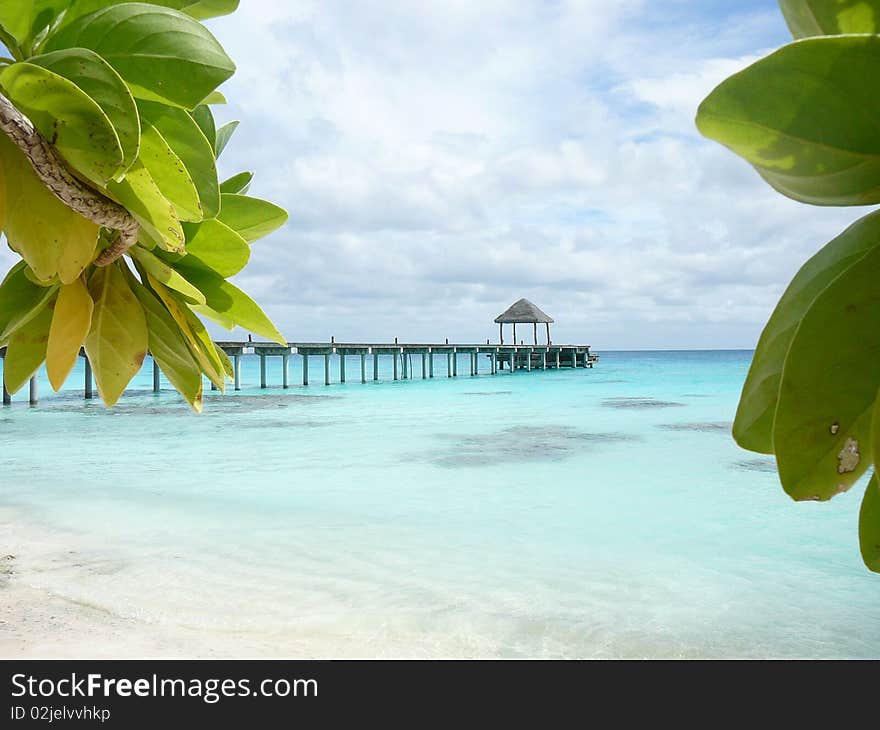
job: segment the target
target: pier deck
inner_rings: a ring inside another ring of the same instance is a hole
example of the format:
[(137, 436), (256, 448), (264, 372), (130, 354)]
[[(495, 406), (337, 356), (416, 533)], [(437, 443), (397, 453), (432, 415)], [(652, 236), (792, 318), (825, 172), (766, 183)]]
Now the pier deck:
[[(533, 345), (445, 343), (395, 343), (289, 342), (283, 347), (277, 343), (246, 341), (217, 341), (216, 343), (233, 361), (233, 388), (241, 390), (240, 368), (242, 355), (251, 354), (260, 357), (261, 388), (268, 388), (266, 361), (269, 357), (282, 357), (282, 388), (289, 388), (289, 359), (292, 354), (303, 358), (302, 385), (309, 385), (309, 357), (324, 358), (324, 385), (331, 385), (331, 357), (339, 357), (339, 380), (346, 383), (346, 358), (358, 357), (360, 366), (357, 373), (361, 383), (366, 383), (369, 375), (373, 381), (379, 380), (379, 356), (393, 357), (393, 379), (434, 378), (436, 367), (435, 356), (442, 356), (439, 363), (441, 376), (458, 377), (459, 357), (467, 354), (469, 376), (480, 376), (479, 363), (481, 354), (488, 360), (488, 374), (495, 375), (504, 370), (512, 374), (519, 370), (566, 368), (592, 368), (599, 356), (592, 354), (588, 345)], [(92, 399), (94, 390), (91, 366), (84, 352), (79, 353), (85, 360), (84, 399)], [(30, 381), (29, 401), (33, 406), (38, 403), (37, 382), (35, 375)], [(158, 392), (160, 388), (160, 368), (153, 362), (153, 391)], [(12, 399), (3, 387), (3, 405), (9, 405)], [(0, 351), (0, 359), (5, 358), (6, 350), (4, 346)]]

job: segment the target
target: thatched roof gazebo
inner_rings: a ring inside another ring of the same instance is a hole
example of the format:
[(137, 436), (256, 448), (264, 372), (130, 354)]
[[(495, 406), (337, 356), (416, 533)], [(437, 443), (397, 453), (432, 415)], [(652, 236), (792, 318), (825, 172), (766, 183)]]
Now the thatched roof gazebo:
[(549, 325), (555, 321), (529, 300), (522, 298), (516, 302), (494, 320), (499, 326), (501, 344), (504, 344), (503, 335), (503, 324), (513, 324), (513, 344), (516, 345), (516, 324), (526, 324), (530, 323), (534, 325), (534, 344), (538, 345), (537, 325), (541, 323), (546, 324), (547, 340), (547, 346), (551, 344)]

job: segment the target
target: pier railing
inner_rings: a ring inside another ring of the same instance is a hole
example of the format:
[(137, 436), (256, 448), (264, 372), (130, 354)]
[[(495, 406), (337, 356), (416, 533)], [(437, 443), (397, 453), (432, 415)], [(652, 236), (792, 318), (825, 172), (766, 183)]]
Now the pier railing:
[[(496, 375), (505, 370), (512, 374), (519, 370), (527, 371), (566, 368), (592, 368), (598, 358), (587, 345), (535, 345), (424, 343), (384, 343), (290, 342), (283, 346), (276, 343), (247, 341), (217, 341), (216, 345), (229, 356), (233, 364), (233, 390), (241, 390), (241, 357), (250, 353), (260, 358), (260, 388), (267, 388), (267, 358), (279, 356), (282, 360), (282, 388), (290, 387), (290, 355), (299, 355), (302, 359), (302, 385), (309, 386), (309, 358), (322, 357), (324, 361), (324, 385), (331, 385), (331, 357), (339, 358), (339, 382), (346, 383), (346, 358), (359, 356), (359, 379), (361, 383), (379, 380), (379, 356), (391, 356), (393, 360), (392, 375), (394, 380), (418, 378), (431, 380), (438, 371), (443, 378), (443, 360), (445, 356), (445, 378), (458, 377), (459, 357), (463, 354), (468, 355), (469, 376), (480, 376), (480, 355), (488, 360), (488, 374)], [(85, 363), (83, 394), (85, 399), (91, 399), (94, 393), (92, 370), (85, 352), (80, 351)], [(35, 375), (29, 383), (29, 401), (33, 406), (38, 402), (37, 380)], [(153, 391), (160, 391), (160, 369), (153, 361)], [(9, 405), (12, 399), (3, 387), (3, 405)], [(0, 349), (0, 358), (5, 358), (6, 347)], [(441, 357), (439, 372), (435, 359)]]

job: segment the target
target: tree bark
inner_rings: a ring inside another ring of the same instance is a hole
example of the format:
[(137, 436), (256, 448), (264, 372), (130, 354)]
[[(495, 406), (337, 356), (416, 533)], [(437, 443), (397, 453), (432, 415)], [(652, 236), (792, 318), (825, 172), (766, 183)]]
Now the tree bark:
[(0, 128), (22, 152), (28, 160), (41, 182), (63, 203), (72, 210), (98, 225), (116, 231), (115, 239), (111, 245), (102, 251), (94, 263), (99, 266), (106, 266), (122, 256), (129, 248), (137, 243), (140, 227), (135, 218), (122, 206), (84, 183), (73, 175), (57, 152), (32, 124), (4, 95), (0, 92)]

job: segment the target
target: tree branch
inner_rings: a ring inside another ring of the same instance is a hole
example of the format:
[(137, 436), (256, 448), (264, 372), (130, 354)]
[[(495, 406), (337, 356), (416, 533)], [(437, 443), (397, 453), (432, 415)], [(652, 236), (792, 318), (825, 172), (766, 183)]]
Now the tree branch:
[(63, 203), (72, 210), (94, 223), (117, 232), (114, 242), (99, 255), (94, 264), (104, 267), (116, 260), (137, 242), (140, 226), (134, 217), (122, 206), (82, 182), (68, 170), (63, 160), (27, 117), (14, 107), (4, 95), (0, 92), (0, 131), (4, 132), (23, 153), (30, 163), (41, 182)]

